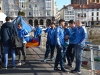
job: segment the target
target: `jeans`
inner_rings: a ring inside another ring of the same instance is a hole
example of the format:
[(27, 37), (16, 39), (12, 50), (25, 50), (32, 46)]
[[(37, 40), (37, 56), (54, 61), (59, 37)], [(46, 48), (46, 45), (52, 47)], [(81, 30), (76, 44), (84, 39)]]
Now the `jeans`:
[(55, 45), (50, 45), (51, 53), (51, 57), (49, 58), (53, 58), (54, 57), (54, 53)]
[(68, 65), (72, 66), (72, 62), (74, 61), (75, 51), (74, 46), (75, 48), (75, 44), (69, 44), (66, 54), (68, 63)]
[(55, 68), (59, 67), (58, 66), (59, 61), (60, 63), (61, 69), (64, 69), (64, 57), (63, 53), (64, 55), (63, 51), (64, 53), (63, 46), (59, 47), (59, 45), (56, 46), (57, 50), (57, 53), (55, 63), (54, 69)]
[(78, 71), (80, 71), (82, 62), (82, 55), (84, 47), (81, 45), (75, 45), (75, 52), (76, 64), (75, 70)]
[(21, 63), (22, 56), (23, 54), (24, 62), (26, 62), (26, 44), (24, 42), (23, 46), (24, 45), (22, 49), (19, 49), (19, 62)]
[[(11, 49), (7, 46), (4, 46), (4, 67), (7, 67), (8, 65), (8, 53), (10, 50)], [(11, 50), (12, 58), (12, 66), (15, 66), (15, 59), (16, 61), (15, 57), (16, 58), (15, 54), (15, 50)]]
[(64, 52), (63, 50), (64, 56), (64, 62), (66, 62), (66, 53), (68, 46), (68, 44), (65, 44), (64, 47)]
[(37, 36), (39, 40), (39, 46), (41, 43), (41, 36)]
[(46, 45), (46, 50), (44, 58), (46, 59), (47, 58), (50, 51), (51, 51), (50, 46), (50, 44), (47, 40)]

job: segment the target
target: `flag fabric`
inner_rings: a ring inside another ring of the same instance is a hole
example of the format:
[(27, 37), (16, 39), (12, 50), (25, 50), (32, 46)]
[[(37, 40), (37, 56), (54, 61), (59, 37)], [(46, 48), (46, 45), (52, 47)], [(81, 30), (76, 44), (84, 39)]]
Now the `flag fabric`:
[[(31, 32), (32, 31), (32, 27), (25, 22), (22, 16), (19, 16), (12, 22), (14, 24), (15, 28), (17, 28), (17, 25), (20, 23), (22, 24), (22, 28), (27, 30), (28, 32)], [(17, 30), (17, 29), (16, 29)]]

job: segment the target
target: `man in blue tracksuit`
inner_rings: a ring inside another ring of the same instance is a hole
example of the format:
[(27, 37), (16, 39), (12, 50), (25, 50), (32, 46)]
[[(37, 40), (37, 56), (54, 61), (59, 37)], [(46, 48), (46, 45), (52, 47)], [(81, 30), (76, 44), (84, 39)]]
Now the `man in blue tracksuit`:
[(55, 62), (54, 69), (56, 71), (60, 71), (58, 68), (58, 64), (60, 61), (61, 71), (66, 72), (67, 72), (64, 67), (64, 54), (63, 56), (64, 52), (63, 54), (64, 50), (64, 28), (63, 28), (65, 24), (65, 21), (61, 19), (60, 21), (59, 19), (59, 25), (56, 29), (56, 43), (57, 53)]
[(82, 27), (82, 25), (81, 21), (77, 20), (79, 21), (76, 21), (77, 30), (76, 33), (75, 46), (75, 55), (76, 61), (75, 65), (76, 63), (75, 69), (70, 72), (75, 73), (81, 73), (81, 69), (80, 71), (81, 68), (82, 58), (83, 49), (84, 51), (85, 42), (87, 38), (86, 34), (87, 36), (87, 34), (86, 30)]
[(64, 30), (64, 62), (66, 62), (66, 53), (69, 43), (69, 28), (67, 23), (65, 23)]
[(44, 62), (46, 62), (46, 60), (48, 56), (48, 55), (50, 52), (51, 50), (51, 55), (50, 60), (52, 61), (54, 59), (54, 55), (55, 43), (56, 38), (55, 33), (55, 23), (51, 23), (51, 26), (50, 27), (52, 28), (48, 28), (48, 30), (47, 34), (48, 32), (46, 45), (46, 50), (44, 58)]
[(73, 20), (70, 20), (69, 23), (70, 28), (69, 29), (70, 34), (69, 39), (69, 45), (66, 53), (67, 57), (68, 64), (67, 67), (71, 68), (72, 67), (72, 63), (74, 59), (75, 49), (74, 50), (76, 36), (76, 29), (77, 31), (75, 24)]
[(39, 39), (39, 45), (40, 45), (42, 32), (42, 28), (39, 27), (39, 24), (38, 24), (35, 29), (34, 32), (34, 37)]
[[(22, 28), (22, 24), (18, 24), (18, 28), (17, 32), (18, 30), (18, 35), (21, 40), (22, 38), (23, 44), (23, 48), (21, 49), (19, 49), (19, 63), (16, 65), (20, 65), (25, 64), (26, 60), (26, 44), (29, 39), (28, 35), (28, 31)], [(23, 62), (21, 62), (22, 56), (23, 54), (24, 57), (22, 58), (24, 58)]]

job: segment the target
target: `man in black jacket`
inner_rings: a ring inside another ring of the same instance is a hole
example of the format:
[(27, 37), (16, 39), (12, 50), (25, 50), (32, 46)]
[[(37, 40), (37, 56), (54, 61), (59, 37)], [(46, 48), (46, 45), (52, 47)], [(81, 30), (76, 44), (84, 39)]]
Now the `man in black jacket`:
[[(6, 23), (3, 24), (1, 28), (1, 40), (3, 41), (1, 41), (4, 48), (4, 68), (7, 69), (8, 63), (8, 53), (10, 50), (10, 39), (13, 33), (12, 31), (14, 26), (13, 25), (10, 21), (10, 17), (6, 17)], [(12, 58), (12, 68), (15, 68), (15, 50), (11, 50)]]

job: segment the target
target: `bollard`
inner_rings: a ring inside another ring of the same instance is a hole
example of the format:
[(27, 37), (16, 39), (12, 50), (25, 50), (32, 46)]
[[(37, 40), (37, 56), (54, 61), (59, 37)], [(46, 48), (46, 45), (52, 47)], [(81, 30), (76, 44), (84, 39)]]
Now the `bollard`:
[(95, 75), (95, 69), (94, 58), (93, 51), (93, 47), (90, 47), (91, 53), (91, 68), (92, 72), (91, 70), (91, 75)]

